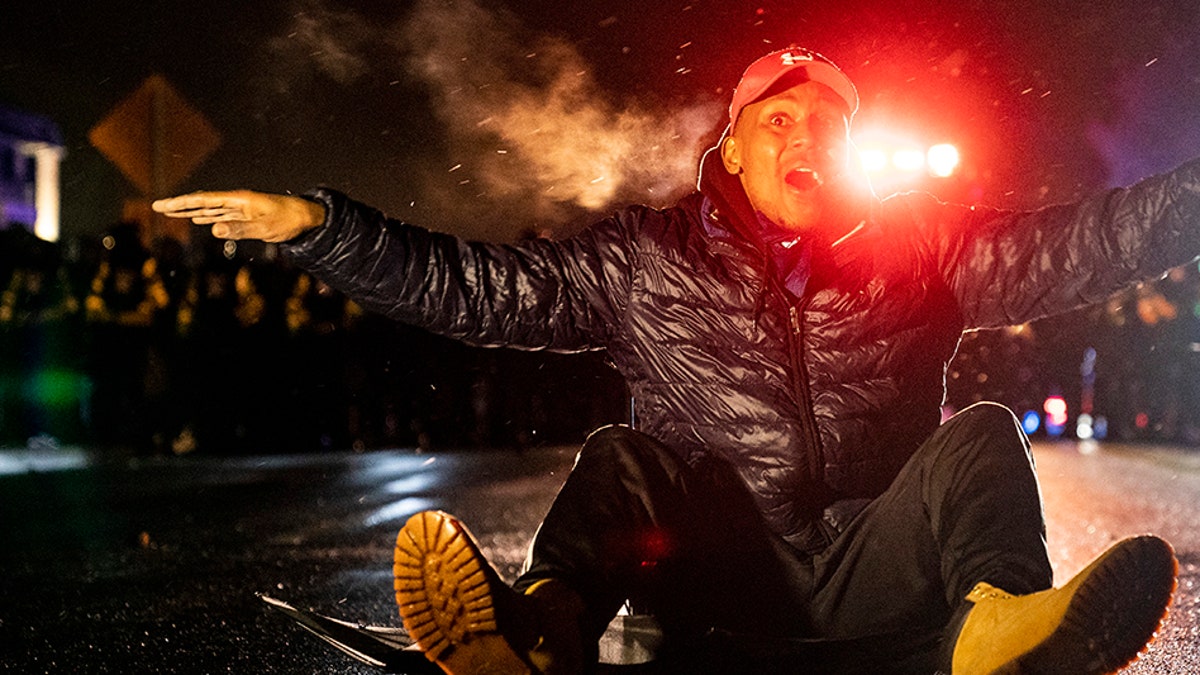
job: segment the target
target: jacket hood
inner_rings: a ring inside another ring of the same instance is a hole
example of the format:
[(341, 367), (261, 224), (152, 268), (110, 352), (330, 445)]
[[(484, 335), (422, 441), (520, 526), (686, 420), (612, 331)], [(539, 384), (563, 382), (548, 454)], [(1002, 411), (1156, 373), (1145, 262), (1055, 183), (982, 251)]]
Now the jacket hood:
[(700, 163), (698, 179), (698, 190), (712, 202), (719, 222), (741, 236), (753, 242), (757, 241), (755, 234), (757, 216), (739, 180), (725, 169), (721, 160), (720, 149), (729, 132), (727, 128), (716, 144), (704, 153)]

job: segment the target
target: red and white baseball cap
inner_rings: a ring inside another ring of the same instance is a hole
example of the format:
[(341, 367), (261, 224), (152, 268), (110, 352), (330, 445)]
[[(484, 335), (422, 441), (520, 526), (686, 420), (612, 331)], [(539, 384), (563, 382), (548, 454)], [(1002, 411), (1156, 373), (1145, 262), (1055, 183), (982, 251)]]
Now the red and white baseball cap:
[(730, 107), (730, 126), (735, 125), (742, 109), (761, 98), (784, 76), (794, 73), (803, 74), (806, 78), (799, 81), (814, 81), (830, 87), (847, 103), (851, 117), (856, 112), (859, 102), (857, 91), (851, 80), (832, 62), (819, 54), (806, 49), (793, 47), (772, 52), (753, 62), (746, 70), (734, 91)]

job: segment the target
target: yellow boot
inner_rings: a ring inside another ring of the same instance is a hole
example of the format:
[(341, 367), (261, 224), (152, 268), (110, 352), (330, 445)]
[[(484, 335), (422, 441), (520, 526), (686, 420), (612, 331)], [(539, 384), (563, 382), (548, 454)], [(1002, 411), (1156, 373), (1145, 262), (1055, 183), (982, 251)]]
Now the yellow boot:
[(1017, 597), (981, 582), (965, 598), (973, 603), (954, 646), (952, 675), (1015, 674), (1035, 673), (1083, 675), (1109, 675), (1138, 657), (1157, 631), (1175, 588), (1178, 565), (1169, 543), (1156, 537), (1142, 536), (1123, 540), (1111, 547), (1062, 587)]
[(428, 658), (451, 675), (495, 674), (500, 675), (574, 675), (583, 671), (579, 621), (583, 607), (581, 598), (559, 581), (545, 580), (534, 585), (524, 596), (510, 589), (488, 563), (464, 525), (448, 514), (429, 510), (412, 516), (398, 534), (394, 556), (394, 584), (396, 599), (405, 628)]

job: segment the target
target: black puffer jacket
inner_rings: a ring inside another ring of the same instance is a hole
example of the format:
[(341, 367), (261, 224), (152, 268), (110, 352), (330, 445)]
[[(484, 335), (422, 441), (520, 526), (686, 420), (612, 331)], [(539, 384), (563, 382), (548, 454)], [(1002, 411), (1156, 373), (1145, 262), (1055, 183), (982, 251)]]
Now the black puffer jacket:
[(738, 208), (716, 209), (744, 199), (736, 184), (711, 171), (698, 192), (666, 210), (630, 207), (568, 239), (505, 245), (473, 243), (406, 225), (328, 189), (312, 194), (329, 208), (326, 225), (282, 247), (287, 256), (370, 309), (476, 345), (571, 351), (605, 349), (630, 384), (640, 428), (693, 461), (705, 456), (726, 461), (740, 474), (775, 532), (802, 550), (819, 545), (813, 522), (833, 500), (877, 497), (939, 421), (945, 373), (963, 330), (1020, 323), (1103, 299), (1126, 284), (1155, 276), (1200, 254), (1200, 161), (1164, 175), (1074, 204), (1016, 213), (948, 205), (921, 193), (896, 196), (877, 205), (871, 218), (834, 246), (818, 247), (804, 297), (796, 301), (781, 287), (769, 258), (738, 221)]

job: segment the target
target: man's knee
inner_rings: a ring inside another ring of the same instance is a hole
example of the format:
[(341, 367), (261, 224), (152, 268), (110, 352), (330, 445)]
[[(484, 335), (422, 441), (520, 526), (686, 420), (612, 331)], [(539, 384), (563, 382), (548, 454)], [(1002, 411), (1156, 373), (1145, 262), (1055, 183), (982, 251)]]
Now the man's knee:
[(628, 426), (621, 424), (613, 424), (598, 428), (589, 434), (584, 444), (584, 448), (624, 446), (635, 442), (644, 435)]
[(669, 450), (655, 439), (625, 425), (616, 424), (602, 427), (594, 431), (587, 437), (581, 450), (581, 456), (594, 457), (603, 455), (617, 458), (670, 455)]
[(686, 470), (684, 463), (669, 448), (652, 437), (624, 425), (611, 425), (596, 429), (586, 440), (576, 460), (576, 468), (586, 466), (591, 470), (600, 470), (620, 475), (645, 477), (662, 475), (673, 477)]
[(985, 401), (976, 403), (964, 409), (945, 422), (944, 426), (961, 426), (971, 433), (996, 434), (1013, 434), (1017, 437), (1021, 436), (1019, 421), (1011, 409), (999, 403)]
[(937, 463), (948, 461), (953, 463), (972, 462), (977, 460), (1028, 463), (1032, 462), (1029, 442), (1014, 413), (1004, 405), (991, 402), (980, 402), (967, 407), (946, 421), (923, 446), (925, 456)]

